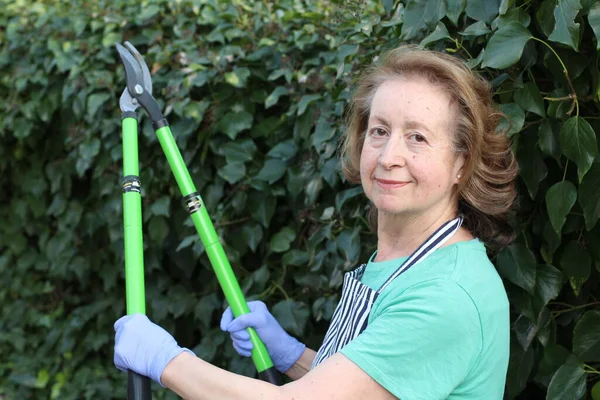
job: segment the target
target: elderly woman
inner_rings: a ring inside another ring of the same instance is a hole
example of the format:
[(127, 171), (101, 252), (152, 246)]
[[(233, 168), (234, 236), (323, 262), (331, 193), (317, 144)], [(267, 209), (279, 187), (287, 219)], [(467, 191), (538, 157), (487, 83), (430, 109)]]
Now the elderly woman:
[(179, 347), (172, 336), (142, 315), (124, 316), (116, 322), (115, 364), (119, 368), (132, 370), (149, 377), (187, 399), (430, 399), (502, 399), (509, 356), (509, 306), (503, 284), (486, 252), (507, 245), (512, 237), (507, 221), (515, 196), (514, 180), (518, 169), (506, 135), (496, 132), (500, 114), (494, 109), (488, 84), (452, 56), (405, 46), (388, 53), (362, 75), (352, 100), (343, 148), (343, 173), (350, 182), (360, 183), (372, 205), (370, 220), (377, 233), (377, 250), (363, 265), (345, 275), (341, 298), (321, 347), (315, 352), (287, 334), (260, 301), (250, 303), (251, 312), (234, 319), (229, 308), (223, 315), (221, 328), (229, 332), (238, 353), (248, 357), (252, 346), (245, 328), (253, 326), (267, 347), (277, 369), (294, 380), (280, 387), (225, 371), (196, 357), (191, 351)]

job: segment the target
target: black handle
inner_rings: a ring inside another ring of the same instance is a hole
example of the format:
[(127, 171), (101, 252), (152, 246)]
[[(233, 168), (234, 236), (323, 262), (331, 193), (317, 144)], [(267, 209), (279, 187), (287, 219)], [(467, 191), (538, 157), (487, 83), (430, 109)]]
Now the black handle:
[(275, 367), (270, 368), (258, 373), (259, 379), (270, 383), (277, 386), (281, 386), (281, 378), (279, 373), (276, 369)]
[(150, 386), (151, 383), (149, 378), (138, 374), (130, 370), (128, 372), (128, 377), (127, 400), (151, 400), (152, 396)]

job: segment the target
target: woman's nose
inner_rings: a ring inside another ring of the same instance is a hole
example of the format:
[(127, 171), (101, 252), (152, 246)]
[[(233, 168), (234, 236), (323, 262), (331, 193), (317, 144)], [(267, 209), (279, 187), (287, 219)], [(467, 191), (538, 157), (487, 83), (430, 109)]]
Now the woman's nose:
[(406, 164), (406, 149), (401, 139), (396, 137), (392, 136), (382, 148), (378, 161), (383, 168), (387, 170), (391, 169), (395, 167), (404, 167)]

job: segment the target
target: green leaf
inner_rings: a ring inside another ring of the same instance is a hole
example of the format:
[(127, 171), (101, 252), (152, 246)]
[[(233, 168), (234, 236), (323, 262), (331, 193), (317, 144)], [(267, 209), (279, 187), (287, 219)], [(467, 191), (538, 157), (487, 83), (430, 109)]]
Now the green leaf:
[(290, 245), (292, 241), (296, 238), (296, 232), (292, 229), (288, 227), (284, 227), (283, 229), (278, 232), (271, 238), (270, 245), (271, 250), (278, 253), (284, 252), (290, 249)]
[(470, 69), (475, 69), (482, 61), (485, 54), (485, 49), (482, 49), (477, 57), (473, 59), (471, 59), (467, 61), (467, 64)]
[(99, 139), (95, 137), (90, 138), (90, 139), (83, 142), (79, 145), (79, 152), (82, 158), (87, 160), (91, 160), (99, 154), (101, 146), (101, 143)]
[(393, 10), (394, 2), (393, 0), (384, 0), (383, 2), (385, 13), (388, 14)]
[(303, 95), (298, 104), (298, 108), (297, 115), (299, 116), (304, 114), (309, 104), (321, 98), (323, 96), (316, 94), (312, 94), (308, 95)]
[[(593, 30), (595, 34), (596, 40), (596, 50), (600, 50), (600, 3), (596, 3), (590, 10), (588, 16), (588, 21)], [(599, 388), (597, 392), (600, 392), (600, 386), (596, 385), (594, 386)], [(596, 400), (596, 398), (593, 399)]]
[(600, 382), (596, 382), (592, 388), (591, 393), (592, 400), (600, 400)]
[(293, 71), (289, 68), (282, 68), (274, 70), (267, 78), (270, 82), (276, 80), (282, 76), (286, 77), (285, 78), (287, 83), (290, 83), (293, 75)]
[(560, 260), (560, 265), (568, 278), (574, 278), (583, 283), (588, 280), (591, 270), (591, 259), (590, 254), (575, 241), (571, 241), (566, 245)]
[(591, 231), (600, 217), (600, 163), (595, 162), (592, 166), (583, 179), (579, 186), (578, 201), (583, 211), (585, 220), (586, 230)]
[(204, 296), (196, 303), (194, 310), (194, 315), (196, 319), (200, 321), (205, 328), (209, 328), (211, 323), (212, 316), (215, 310), (219, 309), (220, 302), (215, 292)]
[(267, 109), (278, 103), (279, 99), (282, 95), (286, 95), (289, 93), (289, 89), (283, 86), (277, 86), (273, 91), (265, 100), (265, 109)]
[(246, 176), (246, 166), (242, 163), (228, 163), (224, 167), (217, 170), (217, 174), (224, 179), (230, 184), (234, 184), (238, 182)]
[(426, 28), (432, 28), (437, 22), (443, 18), (446, 13), (446, 2), (443, 0), (430, 0), (426, 1), (418, 0), (409, 0), (404, 11), (404, 24), (402, 25), (401, 36), (400, 34), (402, 40), (409, 40), (415, 38), (419, 33)]
[(515, 398), (525, 387), (534, 364), (534, 355), (533, 348), (529, 347), (525, 352), (517, 343), (511, 340), (510, 347), (510, 355), (506, 381), (506, 395), (510, 398)]
[(498, 131), (502, 132), (506, 131), (509, 136), (515, 135), (513, 134), (520, 132), (524, 124), (525, 118), (525, 114), (522, 108), (518, 105), (514, 103), (506, 103), (499, 105), (501, 112), (506, 115), (507, 119), (503, 118), (498, 125), (497, 128)]
[(598, 150), (595, 133), (591, 126), (585, 119), (578, 116), (570, 117), (563, 125), (559, 134), (561, 146), (564, 154), (578, 165), (578, 171), (579, 183), (583, 178), (590, 168), (595, 158), (598, 154)]
[(566, 348), (558, 344), (551, 344), (543, 348), (543, 355), (538, 365), (538, 377), (544, 376), (548, 376), (548, 384), (550, 379), (555, 373), (572, 355)]
[(272, 135), (277, 132), (278, 128), (282, 125), (282, 119), (274, 116), (265, 118), (258, 123), (253, 126), (251, 132), (251, 136), (254, 138), (267, 137)]
[(574, 22), (575, 19), (581, 7), (579, 0), (558, 0), (557, 5), (554, 10), (555, 25), (553, 30), (548, 39), (557, 42), (562, 43), (578, 51), (579, 32), (580, 24)]
[(478, 21), (479, 20), (483, 21), (487, 23), (491, 23), (498, 14), (500, 8), (501, 0), (487, 0), (483, 1), (479, 0), (467, 0), (466, 10), (466, 14), (474, 20)]
[(308, 182), (305, 188), (305, 195), (306, 193), (305, 204), (308, 206), (312, 206), (316, 201), (323, 187), (323, 180), (320, 176), (316, 176)]
[(249, 68), (234, 68), (233, 71), (225, 73), (225, 81), (231, 85), (238, 88), (242, 88), (246, 86), (248, 77), (251, 75)]
[(245, 241), (250, 249), (255, 253), (263, 237), (263, 228), (258, 224), (253, 222), (245, 224), (242, 228), (242, 236)]
[(555, 299), (560, 293), (564, 283), (564, 277), (561, 271), (551, 265), (541, 264), (537, 266), (536, 277), (536, 286), (535, 288), (536, 296), (541, 302), (541, 307), (546, 306), (550, 300)]
[(305, 113), (304, 113), (296, 119), (294, 126), (293, 134), (293, 138), (297, 141), (300, 139), (307, 139), (310, 133), (314, 122), (312, 113)]
[(444, 23), (440, 21), (436, 26), (435, 30), (420, 42), (420, 46), (425, 47), (429, 44), (445, 39), (450, 39), (451, 37)]
[(50, 375), (49, 376), (48, 370), (44, 369), (42, 369), (38, 371), (37, 378), (35, 383), (35, 387), (39, 389), (46, 387), (48, 383)]
[(189, 235), (184, 238), (180, 243), (176, 249), (175, 251), (177, 252), (183, 249), (188, 247), (193, 244), (197, 242), (199, 238), (197, 234), (192, 234), (194, 235)]
[(314, 132), (311, 137), (311, 141), (314, 147), (318, 151), (322, 151), (326, 147), (325, 144), (328, 141), (334, 136), (335, 132), (335, 128), (331, 126), (326, 117), (322, 116), (317, 122)]
[(517, 89), (514, 99), (517, 104), (522, 108), (526, 110), (536, 114), (544, 118), (546, 117), (544, 102), (540, 92), (537, 86), (534, 82), (528, 82), (521, 88)]
[(295, 249), (292, 249), (284, 254), (282, 258), (282, 264), (288, 266), (286, 265), (301, 266), (306, 265), (311, 260), (307, 252)]
[(286, 165), (283, 161), (279, 159), (273, 158), (266, 161), (256, 177), (256, 178), (267, 182), (270, 184), (272, 184), (281, 179), (286, 172)]
[(461, 32), (459, 32), (460, 35), (467, 36), (476, 36), (474, 37), (485, 35), (491, 32), (489, 28), (487, 26), (484, 21), (479, 21), (472, 24), (465, 29)]
[(522, 243), (514, 243), (504, 249), (498, 254), (497, 261), (497, 265), (498, 269), (502, 275), (516, 285), (526, 290), (531, 294), (534, 294), (536, 279), (537, 266), (534, 254)]
[(301, 337), (304, 334), (305, 326), (309, 316), (309, 310), (305, 303), (292, 300), (283, 300), (274, 305), (272, 309), (272, 314), (283, 328), (294, 335)]
[(217, 154), (224, 155), (228, 163), (235, 164), (243, 164), (244, 162), (252, 160), (257, 148), (254, 142), (250, 139), (245, 139), (241, 140), (232, 141), (228, 142), (219, 147)]
[(561, 125), (555, 120), (547, 119), (543, 121), (538, 130), (539, 146), (541, 150), (545, 155), (554, 157), (559, 162), (562, 154), (559, 139), (559, 133)]
[(338, 234), (335, 240), (338, 245), (339, 252), (343, 255), (345, 260), (344, 269), (348, 270), (359, 256), (361, 246), (360, 245), (360, 228), (354, 228), (353, 230), (347, 229), (343, 230), (340, 234)]
[(586, 386), (586, 374), (582, 365), (567, 363), (562, 365), (551, 379), (546, 398), (548, 400), (569, 400), (580, 399), (585, 394)]
[(538, 326), (530, 320), (525, 315), (521, 315), (513, 322), (513, 330), (515, 334), (517, 340), (520, 345), (524, 350), (528, 350), (531, 344), (535, 338), (538, 332)]
[(521, 8), (513, 8), (505, 14), (500, 16), (493, 21), (491, 26), (492, 30), (495, 30), (501, 28), (511, 22), (516, 22), (524, 26), (524, 27), (528, 27), (531, 21), (529, 13)]
[(482, 66), (500, 69), (507, 68), (519, 61), (526, 43), (533, 37), (526, 27), (516, 22), (511, 22), (501, 28), (493, 34), (487, 45)]
[(593, 229), (585, 233), (585, 240), (587, 244), (587, 249), (592, 257), (594, 261), (597, 270), (600, 272), (600, 246), (592, 245), (596, 243), (600, 243), (600, 225), (596, 225)]
[(290, 159), (297, 154), (297, 146), (293, 140), (288, 140), (278, 144), (270, 150), (267, 154), (268, 157), (277, 158), (285, 161)]
[(109, 32), (104, 36), (102, 40), (102, 44), (104, 48), (112, 47), (115, 43), (120, 42), (122, 39), (122, 34), (119, 32)]
[(548, 37), (552, 32), (554, 28), (555, 23), (554, 12), (556, 5), (557, 0), (544, 0), (539, 7), (536, 13), (536, 18), (540, 27), (541, 31)]
[(225, 134), (233, 140), (236, 139), (237, 135), (244, 130), (252, 128), (253, 119), (253, 115), (245, 111), (240, 112), (229, 112), (223, 116), (217, 125), (217, 129)]
[(214, 358), (217, 353), (217, 351), (224, 340), (224, 335), (216, 336), (205, 336), (201, 338), (200, 344), (192, 349), (192, 350), (196, 356), (207, 362), (211, 362)]
[(348, 200), (361, 194), (363, 190), (362, 186), (358, 186), (353, 188), (347, 189), (337, 193), (335, 197), (336, 210), (341, 212), (343, 206)]
[(506, 14), (509, 8), (514, 6), (515, 0), (502, 0), (499, 9), (499, 14), (502, 15)]
[(170, 213), (170, 200), (171, 200), (169, 196), (162, 196), (154, 202), (151, 207), (151, 211), (153, 215), (158, 216), (162, 216), (169, 217)]
[(522, 136), (520, 144), (517, 150), (517, 157), (519, 161), (519, 176), (522, 178), (526, 185), (531, 198), (534, 200), (538, 189), (539, 182), (546, 178), (547, 174), (547, 167), (537, 146), (537, 136), (526, 134)]
[(252, 193), (249, 199), (250, 203), (250, 211), (252, 216), (256, 221), (260, 223), (266, 228), (268, 227), (273, 216), (275, 211), (276, 203), (276, 199), (270, 195), (266, 195), (262, 193)]
[(113, 96), (107, 93), (94, 93), (88, 97), (87, 102), (87, 115), (89, 120), (93, 119), (96, 115), (99, 108), (108, 100)]
[(573, 332), (573, 353), (577, 356), (579, 360), (586, 362), (597, 362), (600, 358), (600, 310), (592, 310), (586, 312), (579, 320), (576, 325)]
[(158, 243), (162, 243), (166, 237), (169, 231), (169, 228), (166, 219), (163, 217), (157, 217), (155, 216), (150, 219), (148, 226), (148, 230), (150, 237), (152, 241)]
[(137, 13), (137, 17), (140, 21), (144, 21), (153, 17), (160, 11), (159, 7), (153, 4), (151, 4), (141, 8), (142, 11), (138, 14)]
[(553, 185), (546, 193), (546, 206), (550, 221), (556, 233), (560, 233), (565, 222), (568, 214), (575, 203), (577, 198), (577, 194), (575, 186), (569, 181), (562, 181)]
[(447, 10), (446, 15), (455, 26), (458, 25), (458, 20), (460, 16), (465, 9), (466, 4), (466, 0), (447, 0)]

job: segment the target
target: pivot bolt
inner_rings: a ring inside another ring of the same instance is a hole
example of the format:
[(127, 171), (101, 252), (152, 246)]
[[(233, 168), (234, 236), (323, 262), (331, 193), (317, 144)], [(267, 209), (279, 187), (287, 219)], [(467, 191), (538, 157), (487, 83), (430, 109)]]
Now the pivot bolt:
[(137, 84), (136, 84), (134, 88), (134, 91), (139, 95), (143, 93), (144, 91), (144, 90), (141, 85)]

